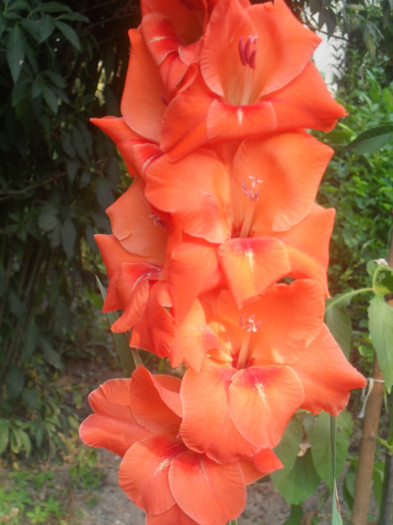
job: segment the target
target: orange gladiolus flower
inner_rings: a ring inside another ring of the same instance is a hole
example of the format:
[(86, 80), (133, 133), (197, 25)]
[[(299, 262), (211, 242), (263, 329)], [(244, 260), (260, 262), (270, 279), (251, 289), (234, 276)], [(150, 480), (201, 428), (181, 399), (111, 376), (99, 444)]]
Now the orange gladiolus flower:
[(265, 288), (286, 275), (294, 277), (309, 277), (321, 281), (328, 295), (326, 275), (328, 259), (328, 247), (333, 223), (334, 211), (321, 209), (314, 202), (321, 178), (332, 153), (331, 149), (303, 132), (278, 134), (264, 139), (244, 139), (226, 163), (222, 162), (215, 151), (200, 148), (176, 163), (172, 163), (163, 155), (148, 166), (146, 174), (146, 197), (155, 207), (170, 214), (183, 231), (192, 236), (202, 238), (217, 246), (217, 257), (223, 269), (228, 285), (239, 304), (262, 292)]
[[(257, 448), (270, 448), (277, 445), (291, 416), (299, 408), (306, 408), (315, 413), (325, 410), (336, 416), (345, 406), (351, 389), (363, 387), (366, 381), (346, 360), (337, 344), (323, 323), (324, 302), (319, 283), (308, 280), (297, 280), (288, 285), (282, 284), (274, 285), (256, 300), (239, 310), (229, 292), (210, 294), (196, 303), (181, 326), (174, 350), (174, 359), (183, 358), (192, 367), (184, 375), (181, 391), (183, 408), (182, 437), (187, 446), (207, 455), (216, 461), (233, 461), (241, 457), (252, 456)], [(327, 370), (321, 375), (317, 371), (322, 363), (326, 363)]]
[(303, 128), (332, 129), (338, 118), (345, 115), (345, 111), (331, 96), (317, 70), (311, 61), (311, 57), (320, 40), (314, 33), (304, 27), (293, 15), (283, 0), (244, 7), (238, 0), (221, 0), (217, 4), (206, 27), (200, 61), (200, 73), (174, 97), (164, 115), (161, 142), (161, 147), (175, 159), (182, 157), (196, 147), (208, 141), (237, 139), (285, 130)]
[(238, 516), (245, 506), (245, 485), (282, 466), (271, 450), (262, 450), (253, 460), (219, 464), (205, 455), (190, 450), (179, 437), (179, 428), (181, 420), (180, 380), (171, 376), (154, 376), (142, 367), (138, 367), (130, 379), (109, 380), (89, 395), (89, 401), (95, 413), (89, 416), (80, 426), (80, 436), (83, 442), (91, 446), (106, 448), (123, 457), (119, 471), (119, 485), (136, 505), (146, 510), (148, 524), (163, 525), (170, 523), (181, 523), (185, 525), (222, 525)]

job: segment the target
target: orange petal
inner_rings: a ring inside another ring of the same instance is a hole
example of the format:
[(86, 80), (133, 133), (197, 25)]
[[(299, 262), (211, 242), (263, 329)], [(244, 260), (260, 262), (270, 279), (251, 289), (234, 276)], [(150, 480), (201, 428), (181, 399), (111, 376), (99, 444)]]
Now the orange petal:
[(244, 439), (237, 430), (230, 417), (228, 402), (228, 387), (235, 370), (230, 367), (225, 367), (214, 365), (207, 359), (198, 374), (189, 368), (183, 378), (181, 390), (181, 397), (183, 405), (183, 418), (180, 433), (185, 444), (193, 450), (206, 453), (209, 457), (218, 462), (227, 463), (233, 462), (242, 457), (249, 457), (256, 453), (258, 448)]
[(194, 240), (192, 243), (190, 238), (189, 242), (185, 242), (179, 245), (172, 251), (168, 268), (168, 280), (170, 287), (170, 294), (173, 301), (174, 311), (176, 319), (181, 322), (187, 314), (195, 299), (200, 295), (220, 286), (222, 278), (222, 273), (219, 267), (217, 256), (217, 246), (203, 241), (204, 240)]
[(126, 164), (127, 169), (131, 177), (135, 172), (135, 166), (133, 160), (132, 152), (133, 146), (141, 142), (146, 143), (145, 139), (133, 131), (131, 129), (125, 122), (123, 118), (108, 116), (103, 118), (91, 118), (90, 122), (97, 126), (109, 136), (116, 144)]
[(146, 525), (200, 525), (181, 510), (178, 506), (179, 505), (175, 505), (167, 511), (161, 514), (155, 515), (146, 515)]
[(106, 211), (110, 219), (113, 233), (127, 251), (142, 256), (145, 261), (156, 265), (163, 266), (165, 258), (167, 238), (167, 231), (158, 217), (154, 216), (151, 206), (144, 196), (144, 184), (141, 179), (136, 178), (126, 192), (121, 195)]
[(169, 400), (170, 404), (176, 406), (176, 410), (181, 414), (180, 397), (178, 393), (180, 389), (180, 379), (169, 376), (162, 376), (159, 381), (146, 369), (139, 365), (132, 374), (130, 388), (130, 400), (133, 415), (139, 424), (152, 432), (163, 434), (177, 434), (181, 419), (168, 405), (165, 401), (165, 399)]
[(91, 446), (98, 446), (106, 448), (119, 455), (123, 456), (127, 449), (136, 441), (150, 436), (151, 433), (139, 425), (132, 414), (130, 406), (130, 379), (113, 379), (107, 381), (89, 395), (89, 402), (92, 408), (96, 413), (89, 416), (82, 424), (80, 428), (80, 436), (83, 442)]
[(240, 460), (239, 464), (241, 468), (247, 485), (252, 483), (261, 478), (283, 467), (281, 462), (271, 449), (261, 449), (251, 460)]
[[(263, 139), (247, 139), (242, 142), (236, 153), (233, 164), (233, 174), (239, 182), (238, 192), (246, 192), (242, 202), (244, 209), (242, 215), (247, 214), (247, 208), (254, 206), (252, 228), (254, 232), (253, 236), (258, 236), (258, 232), (271, 230), (280, 231), (289, 229), (303, 218), (309, 211), (315, 199), (322, 176), (332, 155), (333, 150), (305, 133), (298, 132), (277, 134)], [(247, 198), (247, 188), (251, 187), (254, 183), (254, 202)]]
[(171, 213), (185, 232), (195, 237), (201, 237), (212, 243), (222, 242), (229, 238), (232, 226), (229, 214), (229, 174), (213, 152), (206, 150), (199, 150), (192, 153), (177, 163), (170, 163), (166, 156), (160, 158), (149, 167), (147, 176), (146, 197), (156, 208)]
[(280, 128), (272, 102), (268, 100), (246, 105), (231, 105), (219, 99), (212, 100), (208, 107), (207, 120), (206, 124), (207, 128), (207, 137), (210, 141), (221, 140), (241, 139), (263, 135), (274, 132)]
[(92, 414), (85, 419), (80, 426), (79, 431), (79, 436), (83, 443), (92, 447), (102, 447), (122, 457), (133, 444), (138, 441), (152, 436), (152, 433), (139, 425), (139, 424), (105, 415), (97, 414)]
[[(132, 328), (135, 324), (139, 322), (144, 313), (150, 290), (150, 280), (158, 279), (161, 269), (149, 264), (135, 263), (133, 264), (122, 264), (118, 275), (115, 282), (117, 296), (120, 300), (123, 313), (115, 322), (110, 329), (115, 332), (123, 332)], [(104, 312), (107, 311), (108, 306), (106, 302)]]
[(168, 436), (154, 436), (134, 444), (126, 453), (120, 465), (119, 472), (119, 484), (122, 489), (135, 504), (143, 509), (149, 514), (160, 514), (170, 509), (175, 503), (168, 481), (168, 474), (170, 466), (174, 458), (185, 447), (180, 442)]
[(323, 289), (319, 283), (311, 280), (296, 280), (289, 285), (281, 284), (270, 287), (257, 300), (246, 306), (237, 314), (236, 319), (240, 326), (246, 325), (248, 319), (252, 319), (256, 328), (250, 339), (250, 351), (253, 361), (253, 366), (288, 365), (298, 360), (306, 351), (306, 345), (312, 341), (319, 332), (323, 322), (325, 303)]
[(169, 469), (169, 483), (173, 496), (180, 508), (194, 520), (204, 525), (214, 525), (223, 524), (238, 517), (243, 510), (246, 502), (245, 484), (242, 472), (238, 464), (217, 464), (205, 456), (188, 451), (179, 453), (174, 459)]
[(218, 342), (214, 331), (209, 327), (207, 323), (204, 309), (201, 304), (197, 299), (193, 304), (188, 314), (178, 327), (173, 347), (170, 356), (172, 367), (177, 367), (184, 361), (188, 366), (198, 372), (203, 360), (207, 353), (210, 349), (218, 346)]
[(113, 235), (95, 234), (94, 238), (103, 258), (107, 273), (110, 279), (119, 271), (122, 263), (127, 263), (142, 262), (142, 258), (135, 254), (128, 252), (121, 244), (117, 238)]
[(162, 122), (161, 147), (167, 154), (171, 161), (176, 161), (180, 159), (190, 152), (206, 142), (206, 118), (209, 106), (212, 100), (212, 95), (199, 75), (188, 85), (171, 100), (165, 112)]
[(130, 346), (141, 348), (156, 354), (159, 357), (168, 357), (172, 347), (176, 332), (176, 322), (171, 312), (171, 302), (167, 290), (167, 282), (157, 281), (151, 286), (144, 313), (139, 323), (134, 326), (131, 337)]
[(304, 399), (303, 389), (299, 380), (296, 375), (290, 368), (284, 367), (278, 368), (274, 367), (258, 368), (253, 367), (240, 370), (234, 375), (229, 390), (229, 396), (230, 414), (235, 425), (242, 435), (249, 441), (261, 448), (272, 448), (278, 444), (291, 417), (300, 406)]
[(220, 246), (218, 253), (229, 287), (239, 305), (243, 304), (246, 300), (262, 293), (267, 287), (288, 274), (290, 267), (286, 251), (284, 244), (275, 239), (261, 238), (241, 238), (237, 239), (231, 239)]
[(308, 347), (307, 351), (297, 363), (292, 366), (303, 386), (305, 395), (301, 408), (309, 410), (315, 414), (323, 410), (334, 416), (338, 415), (346, 406), (352, 389), (363, 388), (366, 384), (366, 380), (347, 360), (336, 342), (324, 324), (319, 334)]
[(138, 30), (130, 29), (129, 34), (131, 45), (131, 51), (126, 80), (121, 102), (121, 113), (127, 125), (134, 131), (140, 135), (155, 142), (159, 143), (160, 137), (161, 122), (166, 106), (165, 99), (166, 93), (160, 78), (158, 70)]
[(329, 297), (326, 275), (329, 257), (328, 251), (330, 238), (333, 227), (335, 213), (334, 209), (324, 209), (318, 205), (314, 204), (307, 216), (295, 226), (286, 232), (273, 232), (266, 235), (280, 239), (285, 245), (287, 254), (291, 268), (289, 275), (296, 278), (310, 278), (319, 281), (325, 289), (325, 294)]
[(301, 74), (289, 84), (280, 90), (268, 96), (274, 106), (274, 110), (277, 120), (277, 129), (311, 128), (326, 131), (331, 131), (336, 124), (337, 119), (346, 115), (345, 109), (332, 98), (321, 76), (313, 63), (310, 61)]

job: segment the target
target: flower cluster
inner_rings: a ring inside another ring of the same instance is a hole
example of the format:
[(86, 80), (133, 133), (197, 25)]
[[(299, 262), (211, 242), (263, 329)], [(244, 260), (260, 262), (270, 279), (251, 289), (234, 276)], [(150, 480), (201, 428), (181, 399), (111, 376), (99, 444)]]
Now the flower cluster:
[(94, 413), (82, 423), (80, 434), (85, 443), (106, 448), (123, 457), (119, 473), (120, 486), (136, 504), (146, 511), (148, 525), (222, 525), (240, 515), (245, 505), (245, 486), (282, 466), (273, 451), (296, 409), (337, 414), (346, 406), (351, 389), (364, 387), (364, 378), (348, 363), (323, 321), (327, 282), (328, 248), (335, 212), (315, 204), (316, 192), (333, 151), (307, 133), (305, 128), (329, 131), (346, 112), (330, 95), (310, 57), (321, 40), (294, 17), (283, 0), (254, 5), (245, 0), (141, 0), (142, 18), (139, 28), (130, 30), (131, 54), (121, 106), (122, 118), (108, 117), (91, 120), (115, 141), (133, 178), (130, 187), (107, 211), (113, 234), (95, 236), (110, 279), (103, 312), (121, 310), (121, 315), (111, 328), (115, 332), (132, 331), (130, 345), (169, 359), (171, 365), (185, 370), (182, 378), (166, 375), (153, 375), (140, 365), (128, 379), (109, 380), (89, 396)]

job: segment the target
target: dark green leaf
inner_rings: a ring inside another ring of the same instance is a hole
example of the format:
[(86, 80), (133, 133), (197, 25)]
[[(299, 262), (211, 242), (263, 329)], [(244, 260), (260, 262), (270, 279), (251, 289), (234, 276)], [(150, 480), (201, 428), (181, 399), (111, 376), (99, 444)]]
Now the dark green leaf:
[(24, 62), (25, 52), (25, 44), (23, 35), (20, 29), (19, 25), (15, 25), (10, 31), (7, 39), (6, 50), (6, 54), (8, 63), (14, 83), (16, 83), (18, 79)]
[(9, 424), (8, 420), (4, 419), (0, 419), (0, 455), (5, 451), (8, 445), (9, 439)]
[(12, 107), (15, 107), (20, 104), (23, 100), (23, 99), (27, 97), (29, 93), (29, 89), (27, 80), (20, 80), (15, 84), (14, 85), (12, 91)]
[(60, 21), (56, 21), (56, 27), (61, 31), (64, 36), (76, 49), (80, 51), (81, 47), (80, 41), (78, 36), (74, 29), (73, 30), (71, 26)]
[(40, 229), (44, 234), (55, 229), (58, 224), (58, 217), (57, 215), (58, 211), (56, 205), (49, 203), (44, 205), (39, 214), (38, 219), (38, 225)]
[(22, 363), (26, 361), (33, 353), (37, 345), (38, 341), (38, 330), (36, 325), (34, 321), (31, 321), (24, 335), (22, 345), (21, 359)]
[(66, 169), (68, 178), (72, 184), (73, 180), (74, 181), (80, 167), (80, 161), (76, 159), (72, 160), (68, 160), (66, 163)]
[(1, 298), (5, 290), (7, 283), (7, 275), (6, 271), (4, 267), (0, 261), (0, 296)]
[(58, 2), (42, 2), (36, 9), (36, 11), (44, 12), (49, 13), (68, 12), (72, 12), (70, 8), (66, 5)]
[(6, 386), (7, 398), (13, 402), (18, 397), (21, 392), (23, 388), (25, 379), (23, 373), (21, 369), (15, 365), (11, 364), (9, 368), (9, 371), (6, 378)]
[(55, 92), (46, 85), (42, 85), (42, 90), (43, 96), (47, 104), (51, 110), (54, 114), (57, 114), (58, 110), (58, 100), (56, 95)]
[(96, 192), (97, 200), (102, 209), (105, 209), (112, 204), (113, 200), (113, 194), (110, 188), (110, 185), (107, 179), (98, 179), (96, 183)]
[(25, 0), (14, 0), (9, 4), (8, 9), (8, 11), (27, 10), (31, 9), (30, 8), (29, 3)]
[(393, 382), (393, 307), (386, 302), (384, 298), (376, 296), (370, 302), (368, 310), (370, 335), (377, 354), (378, 360), (380, 365), (387, 390), (390, 392)]
[(62, 245), (68, 259), (71, 259), (74, 253), (74, 249), (76, 237), (77, 233), (74, 225), (71, 219), (67, 218), (61, 228)]
[(347, 149), (363, 154), (364, 153), (372, 153), (378, 150), (393, 140), (393, 123), (391, 123), (368, 130), (359, 135), (354, 141), (347, 146)]

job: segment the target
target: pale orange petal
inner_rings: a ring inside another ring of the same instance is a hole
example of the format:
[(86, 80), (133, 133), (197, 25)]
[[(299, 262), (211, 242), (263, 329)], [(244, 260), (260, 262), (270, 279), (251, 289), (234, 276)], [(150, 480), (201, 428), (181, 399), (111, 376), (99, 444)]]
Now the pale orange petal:
[(246, 439), (262, 448), (272, 448), (278, 444), (290, 419), (294, 413), (302, 404), (304, 397), (303, 389), (299, 380), (294, 372), (288, 367), (275, 367), (257, 368), (253, 367), (240, 370), (234, 375), (229, 390), (229, 396), (230, 414), (235, 425), (240, 432)]
[[(181, 422), (180, 417), (167, 405), (166, 400), (172, 405), (176, 405), (176, 409), (181, 415), (180, 398), (179, 394), (174, 391), (174, 387), (180, 389), (180, 379), (173, 377), (157, 380), (148, 370), (139, 365), (132, 374), (130, 388), (130, 400), (133, 415), (139, 424), (152, 432), (163, 434), (172, 434), (176, 435)], [(169, 392), (167, 386), (170, 386)]]
[(158, 70), (138, 30), (132, 29), (129, 32), (131, 47), (130, 57), (126, 80), (121, 102), (121, 112), (124, 119), (128, 126), (134, 131), (140, 135), (155, 142), (159, 143), (160, 139), (161, 122), (166, 106), (165, 99), (166, 93), (160, 78)]
[(122, 489), (135, 504), (143, 509), (149, 514), (160, 514), (170, 509), (175, 503), (168, 481), (169, 468), (174, 458), (185, 447), (180, 442), (168, 436), (155, 436), (134, 444), (126, 453), (120, 465), (119, 472), (119, 484)]
[(223, 242), (230, 237), (232, 225), (229, 214), (229, 175), (224, 166), (213, 152), (206, 150), (199, 150), (192, 153), (178, 162), (174, 163), (169, 162), (166, 156), (161, 157), (149, 167), (147, 175), (146, 194), (147, 199), (158, 209), (171, 213), (173, 217), (181, 226), (185, 232), (195, 237), (201, 237), (210, 242), (215, 243)]
[(204, 452), (215, 461), (227, 463), (235, 461), (242, 457), (249, 457), (256, 453), (258, 448), (244, 439), (237, 430), (230, 417), (228, 401), (228, 387), (235, 370), (230, 367), (223, 367), (212, 364), (207, 358), (199, 373), (189, 369), (182, 380), (181, 395), (183, 406), (183, 419), (180, 432), (183, 440), (188, 447), (199, 452)]
[(227, 522), (237, 518), (243, 510), (246, 502), (245, 484), (242, 472), (238, 464), (217, 464), (205, 456), (188, 451), (179, 453), (174, 459), (169, 469), (169, 482), (172, 493), (176, 502), (183, 511), (196, 521), (204, 525), (223, 525)]
[(276, 239), (262, 238), (241, 238), (230, 240), (221, 245), (218, 252), (220, 261), (222, 265), (230, 289), (238, 304), (241, 305), (248, 299), (260, 294), (269, 286), (279, 279), (288, 274), (290, 267), (288, 258), (284, 244)]
[(346, 406), (352, 389), (363, 388), (366, 384), (366, 380), (347, 360), (328, 329), (323, 325), (319, 334), (308, 347), (307, 351), (297, 363), (292, 366), (303, 386), (305, 395), (302, 407), (315, 413), (323, 410), (336, 417)]

